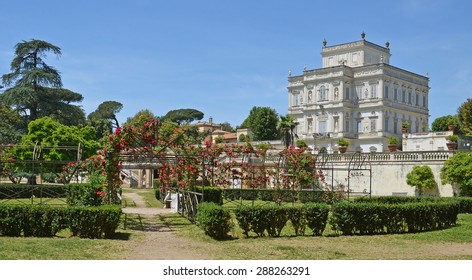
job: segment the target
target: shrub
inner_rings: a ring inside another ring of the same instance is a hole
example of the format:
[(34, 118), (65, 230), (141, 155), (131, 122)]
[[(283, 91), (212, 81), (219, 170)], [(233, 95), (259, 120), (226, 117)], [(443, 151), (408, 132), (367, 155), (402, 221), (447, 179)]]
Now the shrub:
[(393, 145), (398, 145), (399, 143), (399, 138), (395, 136), (392, 136), (388, 138), (388, 144)]
[(111, 206), (89, 207), (78, 206), (70, 207), (55, 207), (32, 205), (0, 205), (0, 235), (15, 236), (21, 236), (22, 231), (24, 236), (45, 237), (53, 236), (61, 230), (69, 228), (74, 236), (93, 238), (109, 238), (113, 236), (118, 226), (121, 214), (121, 210), (119, 206)]
[(458, 201), (426, 201), (422, 202), (395, 204), (386, 204), (371, 202), (345, 203), (334, 204), (331, 222), (333, 230), (340, 231), (343, 235), (364, 234), (391, 233), (416, 232), (441, 229), (452, 226), (456, 223), (460, 205)]
[(109, 238), (113, 236), (118, 225), (121, 214), (121, 210), (119, 206), (113, 205), (106, 205), (108, 206), (90, 207), (74, 206), (68, 208), (68, 224), (73, 236), (76, 236), (88, 238), (103, 238), (101, 237)]
[(212, 202), (203, 202), (198, 205), (197, 214), (197, 225), (208, 235), (213, 238), (218, 239), (222, 239), (228, 236), (228, 232), (231, 230), (232, 226), (230, 222), (231, 219), (229, 210), (222, 207), (222, 206)]
[(222, 189), (219, 187), (212, 187), (204, 186), (206, 187), (197, 186), (196, 188), (196, 192), (201, 193), (203, 193), (203, 202), (213, 202), (217, 204), (222, 205), (223, 201), (222, 193)]
[(322, 203), (308, 203), (304, 205), (304, 216), (306, 221), (306, 225), (312, 230), (313, 234), (317, 236), (321, 236), (325, 229), (327, 224), (330, 207), (328, 204)]
[(67, 203), (72, 206), (100, 206), (103, 202), (103, 198), (105, 195), (103, 188), (97, 187), (90, 184), (84, 184), (75, 183), (67, 185), (68, 190), (67, 193)]
[(423, 190), (432, 189), (438, 186), (434, 178), (434, 175), (431, 168), (426, 165), (422, 165), (424, 166), (414, 166), (412, 170), (412, 171), (407, 174), (407, 184), (411, 186), (416, 186), (419, 192), (420, 197), (421, 196), (423, 192)]
[(350, 143), (347, 139), (343, 138), (339, 138), (337, 142), (338, 146), (341, 146), (348, 147)]

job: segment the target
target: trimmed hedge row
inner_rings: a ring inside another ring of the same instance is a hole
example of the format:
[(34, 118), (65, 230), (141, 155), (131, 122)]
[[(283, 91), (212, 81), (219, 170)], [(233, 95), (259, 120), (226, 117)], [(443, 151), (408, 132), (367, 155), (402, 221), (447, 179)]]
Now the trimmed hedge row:
[(221, 205), (223, 204), (222, 189), (219, 187), (211, 187), (207, 186), (203, 187), (202, 186), (198, 186), (195, 188), (197, 193), (202, 193), (203, 191), (203, 202), (212, 202)]
[(60, 231), (67, 228), (71, 230), (73, 236), (92, 238), (110, 238), (114, 235), (115, 231), (118, 226), (121, 214), (121, 209), (117, 206), (84, 207), (80, 206), (66, 207), (57, 207), (30, 205), (0, 205), (0, 235), (13, 236), (22, 236), (49, 237), (56, 235)]
[(425, 196), (415, 197), (410, 197), (388, 196), (382, 196), (378, 197), (362, 197), (358, 198), (353, 202), (360, 203), (371, 202), (391, 204), (411, 203), (428, 202), (458, 202), (460, 207), (459, 208), (459, 213), (472, 213), (472, 197), (429, 197)]
[(197, 225), (208, 235), (213, 238), (218, 239), (223, 239), (228, 236), (228, 233), (232, 228), (230, 212), (229, 210), (213, 202), (203, 202), (198, 205), (197, 214)]
[(330, 206), (326, 204), (322, 204), (308, 203), (308, 204), (292, 206), (265, 205), (245, 206), (239, 206), (234, 212), (239, 225), (248, 238), (251, 231), (260, 237), (265, 235), (265, 231), (270, 236), (279, 236), (288, 221), (290, 220), (297, 235), (304, 235), (306, 226), (313, 230), (313, 235), (321, 235), (326, 227)]
[(387, 233), (396, 233), (417, 232), (434, 230), (446, 228), (456, 224), (457, 217), (460, 207), (459, 202), (455, 201), (446, 201), (442, 202), (420, 202), (412, 203), (410, 202), (398, 204), (377, 203), (373, 202), (343, 203), (335, 204), (333, 207), (332, 217), (330, 221), (333, 230), (339, 231), (344, 235), (349, 235), (358, 234), (365, 235)]

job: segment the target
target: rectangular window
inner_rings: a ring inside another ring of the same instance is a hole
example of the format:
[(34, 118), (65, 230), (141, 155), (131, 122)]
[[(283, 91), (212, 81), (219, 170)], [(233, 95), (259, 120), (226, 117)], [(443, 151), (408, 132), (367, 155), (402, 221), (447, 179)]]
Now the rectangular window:
[(398, 91), (395, 87), (394, 89), (394, 101), (397, 101), (398, 99)]
[(387, 100), (389, 96), (388, 95), (388, 87), (386, 84), (384, 87), (384, 98), (387, 98)]
[(423, 98), (423, 107), (427, 107), (426, 100), (426, 96), (423, 96), (422, 100)]
[(388, 119), (384, 119), (384, 128), (383, 128), (385, 132), (388, 132), (389, 130), (388, 123), (389, 125)]
[(406, 91), (403, 90), (402, 93), (402, 102), (405, 103), (406, 101)]
[(417, 94), (415, 94), (415, 105), (418, 106), (419, 106), (419, 95)]
[(362, 95), (362, 86), (357, 86), (356, 89), (356, 99), (361, 99)]
[(293, 106), (298, 106), (298, 95), (293, 95)]
[(350, 91), (348, 87), (346, 88), (345, 89), (345, 99), (348, 100), (350, 99)]
[(325, 121), (319, 121), (319, 133), (324, 135), (325, 133), (326, 135), (327, 129), (327, 122)]
[(397, 125), (397, 121), (394, 120), (393, 125), (394, 125), (393, 130), (394, 130), (393, 133), (396, 134), (398, 133)]
[(412, 104), (412, 93), (410, 92), (408, 92), (408, 103), (411, 104)]
[(373, 132), (377, 131), (377, 125), (376, 127), (377, 120), (375, 119), (371, 119), (370, 124), (370, 131)]
[(361, 120), (357, 120), (357, 131), (355, 132), (360, 133), (362, 130), (362, 125)]
[(346, 120), (345, 123), (344, 131), (347, 132), (349, 132), (349, 120)]
[(377, 85), (371, 85), (371, 98), (377, 98)]

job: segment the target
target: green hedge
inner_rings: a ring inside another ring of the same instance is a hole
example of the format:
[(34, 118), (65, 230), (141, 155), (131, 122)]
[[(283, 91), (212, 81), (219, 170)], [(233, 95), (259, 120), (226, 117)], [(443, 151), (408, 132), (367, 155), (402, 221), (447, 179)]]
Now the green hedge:
[(228, 236), (228, 232), (232, 229), (230, 211), (227, 209), (213, 202), (203, 202), (198, 205), (197, 214), (197, 225), (204, 230), (205, 233), (213, 238), (218, 239), (223, 239)]
[(323, 203), (319, 204), (313, 203), (292, 206), (288, 205), (284, 206), (279, 206), (274, 204), (268, 205), (240, 206), (235, 209), (235, 215), (239, 225), (245, 235), (249, 238), (249, 234), (252, 230), (259, 237), (264, 236), (266, 232), (270, 236), (279, 236), (289, 220), (292, 224), (296, 235), (304, 235), (307, 226), (311, 229), (314, 235), (321, 235), (326, 227), (330, 206)]
[(44, 197), (65, 198), (67, 195), (67, 187), (60, 185), (36, 185), (14, 184), (9, 184), (0, 184), (0, 199), (15, 199), (30, 198), (34, 195), (36, 197)]
[(222, 194), (222, 189), (219, 187), (211, 187), (207, 186), (203, 187), (202, 186), (198, 186), (195, 188), (196, 192), (201, 193), (203, 192), (203, 202), (212, 202), (217, 204), (222, 205), (223, 201)]
[(56, 207), (32, 205), (0, 205), (0, 235), (11, 236), (22, 236), (47, 237), (54, 236), (59, 231), (67, 228), (71, 230), (72, 235), (81, 237), (94, 238), (110, 238), (114, 235), (115, 231), (118, 226), (121, 213), (121, 209), (117, 206), (83, 207), (84, 206), (62, 207)]
[(447, 202), (454, 201), (459, 203), (460, 207), (459, 209), (460, 213), (472, 213), (472, 197), (430, 197), (426, 196), (412, 197), (386, 196), (380, 196), (378, 197), (365, 197), (357, 198), (354, 202), (358, 203), (371, 202), (391, 204), (411, 203), (420, 202)]
[(457, 201), (442, 202), (407, 202), (399, 204), (391, 203), (362, 202), (354, 203), (339, 203), (334, 205), (332, 216), (330, 222), (333, 230), (339, 231), (344, 235), (351, 235), (356, 234), (365, 235), (385, 233), (394, 233), (417, 232), (441, 229), (455, 225), (460, 206)]
[(97, 206), (102, 205), (103, 201), (101, 194), (104, 190), (103, 188), (94, 186), (90, 184), (78, 183), (72, 183), (67, 185), (67, 204), (73, 206)]
[(223, 198), (233, 201), (236, 200), (255, 200), (270, 201), (277, 202), (275, 201), (292, 202), (296, 202), (309, 203), (307, 202), (325, 203), (327, 199), (323, 199), (323, 195), (331, 192), (316, 190), (302, 190), (298, 191), (287, 189), (223, 189)]

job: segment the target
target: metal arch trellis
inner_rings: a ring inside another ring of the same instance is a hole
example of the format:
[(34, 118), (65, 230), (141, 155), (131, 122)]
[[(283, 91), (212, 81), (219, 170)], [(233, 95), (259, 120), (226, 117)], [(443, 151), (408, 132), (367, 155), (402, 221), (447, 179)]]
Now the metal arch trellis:
[[(348, 183), (347, 189), (348, 201), (351, 193), (354, 194), (368, 195), (370, 198), (372, 193), (372, 169), (369, 154), (363, 154), (359, 152), (355, 152), (350, 159), (348, 166), (348, 175), (347, 179)], [(362, 192), (355, 192), (351, 191), (351, 178), (354, 176), (364, 176), (363, 172), (367, 172), (369, 175), (369, 189), (365, 188)]]
[[(50, 160), (42, 158), (45, 150), (72, 151), (76, 151), (76, 160), (79, 161), (82, 155), (82, 149), (81, 144), (74, 146), (43, 146), (36, 142), (35, 145), (1, 145), (1, 149), (3, 154), (0, 160), (0, 169), (2, 172), (2, 178), (5, 174), (5, 168), (10, 166), (14, 168), (23, 166), (23, 170), (28, 170), (31, 176), (27, 177), (22, 177), (28, 179), (27, 183), (30, 187), (26, 189), (13, 193), (9, 190), (0, 188), (0, 194), (3, 199), (1, 203), (25, 204), (26, 202), (19, 198), (30, 198), (30, 203), (34, 203), (34, 199), (38, 199), (40, 204), (54, 204), (53, 199), (57, 199), (60, 204), (65, 203), (63, 191), (55, 191), (51, 188), (45, 188), (42, 179), (39, 183), (35, 180), (37, 174), (43, 175), (46, 169), (58, 170), (58, 166), (63, 166), (75, 160)], [(26, 150), (25, 153), (30, 155), (30, 159), (22, 159), (14, 156), (14, 152), (19, 150)], [(15, 172), (9, 171), (10, 175), (14, 176)], [(13, 152), (8, 155), (9, 149)], [(27, 168), (28, 164), (31, 167)]]

